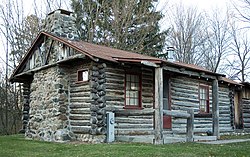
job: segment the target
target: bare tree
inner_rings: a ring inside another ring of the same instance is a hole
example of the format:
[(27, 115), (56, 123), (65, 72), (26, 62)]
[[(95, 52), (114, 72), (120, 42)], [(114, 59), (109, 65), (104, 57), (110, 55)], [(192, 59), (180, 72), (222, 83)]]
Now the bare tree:
[[(7, 0), (5, 4), (0, 5), (0, 16), (2, 23), (0, 29), (4, 41), (6, 41), (6, 44), (2, 45), (5, 47), (6, 53), (8, 53), (8, 55), (6, 55), (6, 63), (9, 61), (8, 56), (9, 58), (9, 54), (11, 54), (11, 51), (15, 51), (16, 49), (20, 49), (20, 46), (23, 46), (23, 40), (17, 37), (17, 35), (23, 27), (23, 21), (24, 17), (23, 12), (23, 5), (22, 1)], [(11, 67), (8, 63), (8, 67), (9, 67), (13, 68), (13, 64)], [(16, 44), (19, 43), (18, 45)]]
[(2, 23), (0, 29), (1, 33), (4, 37), (6, 42), (5, 46), (4, 44), (6, 57), (5, 60), (5, 77), (0, 79), (3, 81), (0, 86), (2, 103), (1, 104), (1, 114), (6, 116), (2, 116), (1, 119), (2, 129), (3, 127), (2, 133), (7, 134), (11, 133), (13, 130), (12, 131), (13, 126), (17, 126), (17, 117), (20, 123), (21, 114), (19, 106), (15, 100), (17, 100), (15, 94), (17, 90), (16, 89), (16, 85), (10, 85), (8, 81), (8, 77), (11, 70), (9, 67), (13, 67), (9, 65), (9, 56), (11, 52), (13, 49), (15, 41), (18, 40), (15, 35), (15, 34), (22, 25), (22, 13), (23, 9), (22, 6), (22, 2), (18, 1), (10, 1), (10, 0), (5, 2), (0, 5), (0, 10), (1, 16), (0, 16)]
[(231, 26), (232, 42), (230, 48), (233, 53), (232, 54), (230, 58), (229, 56), (228, 63), (228, 68), (227, 73), (230, 78), (240, 80), (241, 82), (245, 82), (249, 76), (250, 72), (250, 41), (249, 41), (247, 32), (242, 29), (239, 29), (234, 25)]
[(233, 5), (235, 9), (238, 14), (239, 15), (235, 15), (236, 19), (238, 19), (243, 22), (247, 23), (246, 29), (247, 28), (249, 28), (250, 26), (249, 27), (250, 19), (250, 0), (238, 0), (237, 3), (233, 2)]
[(34, 15), (40, 18), (44, 17), (49, 13), (55, 10), (60, 9), (70, 10), (70, 1), (68, 0), (38, 0), (40, 1), (36, 0), (33, 0), (33, 7)]
[(217, 10), (214, 10), (212, 15), (208, 20), (208, 24), (207, 22), (208, 27), (206, 27), (207, 43), (209, 50), (207, 53), (204, 53), (207, 66), (205, 67), (213, 72), (217, 72), (221, 62), (224, 58), (229, 52), (229, 46), (231, 41), (231, 35), (229, 29), (229, 21), (230, 17), (228, 11), (224, 15), (219, 9), (215, 9)]
[(40, 32), (42, 24), (41, 19), (34, 15), (29, 15), (22, 20), (22, 24), (20, 28), (13, 29), (12, 31), (15, 30), (14, 34), (12, 35), (16, 38), (11, 42), (12, 44), (11, 46), (10, 61), (12, 61), (14, 67), (16, 67), (17, 63), (19, 63), (23, 56), (27, 51), (38, 34)]
[(186, 9), (183, 5), (176, 6), (176, 9), (171, 14), (169, 17), (173, 18), (171, 25), (170, 35), (168, 37), (167, 41), (167, 45), (172, 46), (174, 46), (176, 50), (175, 52), (175, 56), (176, 60), (182, 62), (187, 63), (196, 64), (198, 65), (202, 63), (202, 58), (203, 54), (201, 53), (200, 49), (204, 44), (206, 38), (204, 30), (205, 25), (204, 24), (204, 18), (202, 14), (198, 12), (196, 8), (194, 8), (190, 7)]

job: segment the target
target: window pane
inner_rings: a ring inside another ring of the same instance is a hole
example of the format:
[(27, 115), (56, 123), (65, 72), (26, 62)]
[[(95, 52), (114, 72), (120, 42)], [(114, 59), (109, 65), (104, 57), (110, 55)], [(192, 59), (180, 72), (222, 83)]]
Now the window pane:
[(136, 91), (135, 92), (134, 98), (138, 98), (137, 99), (139, 98), (139, 93), (140, 92)]
[(87, 81), (88, 79), (88, 71), (83, 71), (82, 73), (82, 77), (83, 81)]
[(126, 97), (129, 97), (130, 92), (127, 90), (126, 93)]
[(129, 90), (131, 89), (131, 83), (130, 82), (126, 82), (126, 89)]
[(139, 104), (138, 103), (138, 99), (133, 99), (135, 100), (135, 104), (134, 105), (138, 106)]
[(81, 70), (77, 72), (79, 73), (77, 73), (78, 75), (78, 79), (77, 77), (78, 81), (88, 81), (88, 70)]
[(138, 84), (139, 80), (139, 76), (135, 76), (135, 82), (137, 82)]
[(130, 82), (130, 75), (126, 75), (126, 81), (129, 82)]
[(131, 97), (129, 103), (131, 105), (133, 105), (133, 99)]
[(129, 100), (130, 99), (126, 99), (126, 105), (130, 105)]
[(136, 86), (135, 83), (131, 82), (131, 88), (132, 90), (136, 90)]
[(131, 82), (134, 82), (134, 75), (131, 75)]
[(207, 107), (208, 109), (209, 102), (209, 98), (208, 93), (209, 95), (207, 88), (208, 90), (208, 86), (200, 86), (199, 89), (200, 95), (199, 93), (200, 97), (198, 98), (200, 98), (199, 102), (200, 100), (200, 111), (203, 112), (208, 112)]
[(137, 81), (135, 84), (135, 89), (138, 90), (139, 88), (139, 83)]
[(131, 91), (130, 90), (129, 98), (132, 98), (133, 96), (133, 92)]

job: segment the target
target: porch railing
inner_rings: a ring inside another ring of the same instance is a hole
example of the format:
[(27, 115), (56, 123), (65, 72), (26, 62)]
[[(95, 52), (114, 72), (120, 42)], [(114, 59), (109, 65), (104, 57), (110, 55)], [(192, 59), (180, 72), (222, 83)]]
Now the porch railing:
[(189, 109), (189, 110), (186, 111), (188, 112), (180, 111), (175, 111), (167, 110), (163, 110), (163, 115), (170, 116), (177, 118), (182, 118), (187, 119), (186, 136), (186, 141), (188, 142), (192, 142), (194, 139), (194, 113), (193, 109)]

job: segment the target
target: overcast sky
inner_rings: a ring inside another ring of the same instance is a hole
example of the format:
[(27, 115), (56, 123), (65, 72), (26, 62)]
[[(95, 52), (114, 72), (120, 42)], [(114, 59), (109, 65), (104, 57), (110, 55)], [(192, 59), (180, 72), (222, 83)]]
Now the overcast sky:
[[(158, 9), (164, 10), (165, 9), (166, 11), (166, 8), (171, 9), (171, 6), (182, 3), (182, 4), (186, 6), (190, 6), (197, 7), (197, 8), (199, 11), (203, 11), (210, 12), (208, 11), (215, 8), (220, 9), (227, 8), (232, 0), (159, 0)], [(34, 0), (23, 0), (25, 7), (25, 15), (32, 14), (33, 11), (32, 6)], [(5, 59), (5, 51), (3, 47), (1, 40), (0, 43), (0, 54), (1, 58)], [(39, 7), (39, 8), (44, 9), (45, 9), (45, 5), (44, 7), (41, 3)], [(2, 64), (3, 63), (1, 59), (0, 60), (0, 64)], [(41, 0), (37, 0), (38, 4), (40, 1)], [(66, 7), (62, 9), (67, 9)], [(233, 0), (236, 1), (238, 0)]]

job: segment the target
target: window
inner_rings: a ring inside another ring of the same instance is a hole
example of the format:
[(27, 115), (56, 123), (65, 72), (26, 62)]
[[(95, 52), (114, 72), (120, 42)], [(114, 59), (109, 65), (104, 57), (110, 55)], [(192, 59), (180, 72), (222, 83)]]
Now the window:
[(78, 72), (77, 81), (80, 82), (88, 81), (88, 70), (84, 69), (86, 70), (79, 70)]
[(199, 88), (199, 97), (200, 109), (200, 113), (209, 113), (209, 86), (205, 85), (200, 85)]
[(141, 107), (141, 79), (140, 75), (134, 74), (126, 74), (125, 87), (125, 107), (132, 107), (138, 108), (136, 107)]

